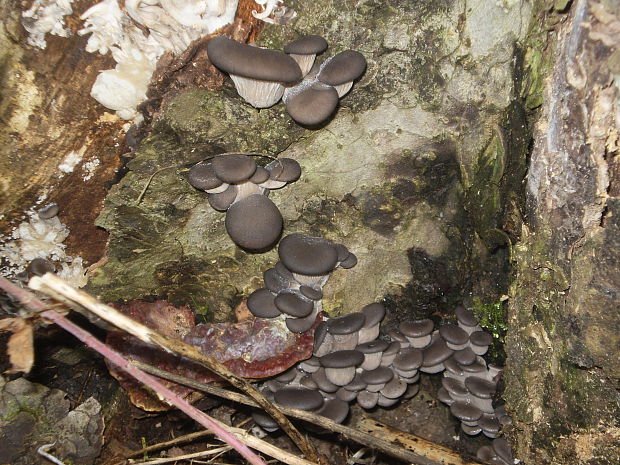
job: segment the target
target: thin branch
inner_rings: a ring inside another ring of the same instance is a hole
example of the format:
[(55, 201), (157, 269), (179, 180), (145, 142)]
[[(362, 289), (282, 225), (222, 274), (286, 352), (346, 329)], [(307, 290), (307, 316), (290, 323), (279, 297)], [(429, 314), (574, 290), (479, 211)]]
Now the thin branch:
[(47, 273), (42, 277), (34, 276), (29, 283), (29, 287), (52, 296), (60, 295), (79, 304), (110, 323), (143, 341), (157, 346), (168, 352), (190, 359), (209, 369), (235, 387), (243, 391), (255, 400), (277, 423), (311, 462), (321, 463), (321, 459), (311, 444), (292, 424), (282, 413), (248, 382), (244, 379), (239, 377), (222, 364), (213, 358), (202, 353), (198, 349), (179, 340), (168, 338), (153, 330), (133, 320), (115, 309), (100, 302), (88, 294), (72, 287), (65, 281), (51, 273)]
[(156, 459), (140, 462), (136, 462), (131, 465), (157, 465), (191, 459), (205, 457), (211, 455), (217, 455), (232, 449), (228, 446), (225, 446), (214, 449), (206, 450), (194, 453), (171, 457)]
[[(362, 423), (362, 429), (357, 429), (336, 423), (322, 416), (317, 415), (311, 412), (279, 406), (280, 410), (288, 416), (307, 421), (330, 431), (338, 433), (362, 445), (371, 447), (393, 457), (400, 459), (409, 463), (432, 465), (446, 464), (463, 465), (481, 465), (476, 459), (470, 458), (450, 449), (418, 436), (400, 431), (382, 424), (372, 419), (366, 418), (367, 423)], [(133, 361), (135, 365), (144, 371), (159, 377), (235, 402), (254, 407), (258, 407), (257, 403), (245, 395), (168, 372), (141, 362)], [(134, 452), (131, 456), (142, 454), (144, 450)], [(371, 427), (376, 428), (377, 434), (372, 434)]]

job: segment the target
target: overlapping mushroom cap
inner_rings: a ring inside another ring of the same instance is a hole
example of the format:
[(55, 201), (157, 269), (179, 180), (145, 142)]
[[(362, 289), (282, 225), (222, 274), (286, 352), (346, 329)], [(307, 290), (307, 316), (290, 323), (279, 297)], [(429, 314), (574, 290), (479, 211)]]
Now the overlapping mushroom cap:
[(208, 201), (215, 210), (227, 212), (225, 224), (228, 233), (233, 241), (241, 247), (252, 250), (266, 249), (276, 242), (282, 231), (283, 219), (276, 205), (266, 197), (270, 189), (278, 189), (298, 179), (301, 174), (301, 168), (295, 160), (287, 158), (276, 159), (264, 167), (258, 166), (250, 156), (242, 153), (215, 156), (210, 163), (198, 163), (191, 168), (188, 175), (188, 181), (192, 186), (209, 194)]
[[(322, 288), (330, 275), (340, 264), (339, 257), (350, 258), (351, 253), (343, 244), (337, 244), (325, 239), (299, 234), (292, 234), (281, 240), (278, 250), (280, 261), (272, 268), (263, 273), (265, 287), (253, 292), (248, 301), (248, 307), (255, 317), (270, 318), (283, 317), (289, 330), (298, 333), (306, 332), (313, 327), (322, 308), (321, 300), (323, 296)], [(275, 183), (281, 180), (296, 179), (300, 174), (294, 165), (277, 161), (267, 166)]]
[(294, 59), (281, 52), (244, 44), (223, 36), (219, 36), (211, 40), (207, 46), (207, 52), (210, 60), (216, 67), (230, 75), (240, 96), (253, 106), (257, 108), (266, 108), (278, 103), (284, 91), (283, 83), (291, 83), (301, 80), (302, 74), (300, 67)]

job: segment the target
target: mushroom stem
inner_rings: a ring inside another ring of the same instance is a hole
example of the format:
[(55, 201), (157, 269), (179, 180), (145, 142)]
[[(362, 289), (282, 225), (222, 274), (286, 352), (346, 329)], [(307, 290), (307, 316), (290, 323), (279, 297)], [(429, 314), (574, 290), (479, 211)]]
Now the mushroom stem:
[(282, 96), (284, 92), (284, 86), (278, 82), (272, 82), (243, 77), (238, 75), (230, 74), (231, 78), (235, 84), (238, 94), (256, 108), (267, 108), (276, 104)]

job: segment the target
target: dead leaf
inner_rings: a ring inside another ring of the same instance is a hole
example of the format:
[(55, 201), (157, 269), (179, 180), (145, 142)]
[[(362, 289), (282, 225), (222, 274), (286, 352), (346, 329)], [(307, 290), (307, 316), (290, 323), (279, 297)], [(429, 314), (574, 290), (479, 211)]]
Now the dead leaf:
[(12, 366), (6, 373), (12, 373), (21, 372), (28, 373), (31, 369), (34, 362), (33, 331), (31, 324), (26, 320), (22, 318), (7, 318), (0, 320), (0, 331), (7, 331), (12, 332), (7, 344), (7, 353)]

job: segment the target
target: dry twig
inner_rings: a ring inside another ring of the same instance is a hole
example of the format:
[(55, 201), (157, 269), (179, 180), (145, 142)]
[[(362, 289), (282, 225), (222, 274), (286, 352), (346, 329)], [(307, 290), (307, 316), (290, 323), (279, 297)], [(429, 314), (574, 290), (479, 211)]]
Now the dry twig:
[[(422, 465), (437, 465), (441, 464), (462, 465), (481, 465), (475, 459), (462, 455), (455, 451), (417, 436), (400, 431), (369, 418), (365, 418), (359, 423), (360, 429), (351, 428), (310, 412), (279, 406), (280, 410), (288, 416), (307, 421), (330, 431), (338, 433), (358, 443), (375, 449), (406, 462)], [(215, 386), (190, 379), (179, 375), (173, 374), (141, 362), (134, 362), (136, 366), (144, 371), (154, 375), (189, 387), (239, 403), (254, 407), (259, 407), (257, 403), (245, 395)], [(132, 456), (141, 454), (144, 450), (134, 452)]]

